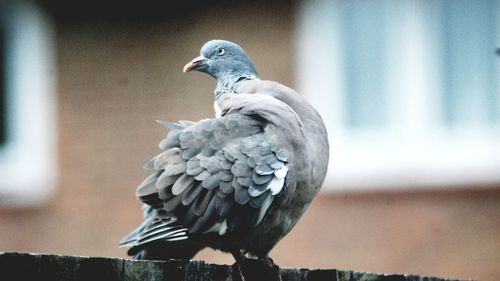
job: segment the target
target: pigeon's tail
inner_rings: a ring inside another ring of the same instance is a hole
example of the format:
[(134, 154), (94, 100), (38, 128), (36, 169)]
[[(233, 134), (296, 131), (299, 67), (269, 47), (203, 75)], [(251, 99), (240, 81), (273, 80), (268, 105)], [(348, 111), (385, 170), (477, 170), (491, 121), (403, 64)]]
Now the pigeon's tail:
[(149, 206), (145, 207), (144, 221), (141, 225), (120, 241), (119, 245), (123, 247), (130, 247), (127, 254), (135, 259), (161, 260), (176, 259), (190, 259), (202, 248), (189, 239), (186, 228), (177, 223), (177, 218), (160, 214), (154, 209)]

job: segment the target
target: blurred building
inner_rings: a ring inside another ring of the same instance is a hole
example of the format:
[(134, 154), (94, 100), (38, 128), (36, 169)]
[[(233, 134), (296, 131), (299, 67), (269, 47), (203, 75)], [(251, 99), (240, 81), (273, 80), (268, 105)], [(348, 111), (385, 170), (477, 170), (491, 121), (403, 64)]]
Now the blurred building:
[[(500, 107), (499, 58), (494, 52), (500, 44), (500, 1), (459, 1), (187, 1), (168, 8), (158, 1), (62, 1), (58, 0), (12, 1), (0, 3), (0, 204), (0, 251), (14, 251), (125, 257), (125, 250), (117, 247), (117, 241), (141, 221), (141, 204), (135, 199), (135, 188), (148, 173), (141, 169), (143, 163), (159, 151), (157, 144), (167, 132), (155, 120), (199, 119), (213, 116), (213, 80), (206, 75), (181, 73), (183, 65), (197, 55), (202, 43), (217, 38), (238, 42), (249, 52), (262, 77), (296, 88), (314, 103), (327, 123), (333, 150), (329, 174), (322, 192), (297, 226), (272, 252), (275, 261), (285, 267), (339, 268), (381, 272), (411, 273), (483, 280), (500, 279)], [(219, 263), (233, 263), (232, 257), (205, 249), (197, 258)]]

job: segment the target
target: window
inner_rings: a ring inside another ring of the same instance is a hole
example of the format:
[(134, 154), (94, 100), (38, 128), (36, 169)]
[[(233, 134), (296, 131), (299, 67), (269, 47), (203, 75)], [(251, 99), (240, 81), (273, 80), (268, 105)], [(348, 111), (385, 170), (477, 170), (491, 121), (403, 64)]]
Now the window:
[(343, 190), (438, 187), (446, 187), (500, 183), (500, 59), (494, 53), (500, 43), (500, 1), (489, 0), (467, 1), (318, 1), (301, 1), (298, 17), (297, 38), (298, 69), (297, 74), (298, 89), (307, 96), (321, 113), (329, 130), (332, 150), (330, 168), (326, 182), (327, 187)]
[(27, 1), (1, 1), (0, 6), (0, 162), (0, 206), (25, 206), (39, 204), (47, 201), (52, 195), (56, 182), (56, 152), (55, 141), (56, 137), (55, 118), (54, 48), (52, 31), (50, 21), (38, 7)]
[(6, 144), (7, 135), (6, 134), (7, 111), (6, 104), (5, 81), (6, 77), (5, 76), (5, 69), (6, 65), (5, 60), (5, 41), (4, 34), (0, 28), (0, 148)]

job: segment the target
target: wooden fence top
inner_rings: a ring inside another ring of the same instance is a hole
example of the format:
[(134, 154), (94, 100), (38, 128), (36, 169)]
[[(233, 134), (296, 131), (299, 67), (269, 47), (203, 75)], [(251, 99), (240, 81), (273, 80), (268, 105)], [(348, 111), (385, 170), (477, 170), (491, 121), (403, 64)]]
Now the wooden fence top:
[[(186, 262), (174, 260), (168, 261), (138, 261), (118, 258), (70, 256), (26, 253), (0, 252), (0, 274), (5, 277), (11, 276), (10, 280), (20, 280), (81, 281), (86, 280), (97, 281), (101, 280), (110, 281), (194, 281), (226, 281), (239, 280), (232, 266), (224, 265), (207, 264), (202, 261), (192, 261)], [(327, 269), (299, 269), (285, 268), (280, 270), (282, 281), (413, 281), (444, 281), (449, 279), (412, 275), (394, 274), (380, 274), (359, 272), (347, 270)], [(247, 276), (248, 281), (266, 281), (260, 274), (259, 263), (250, 263), (249, 268), (253, 276)]]

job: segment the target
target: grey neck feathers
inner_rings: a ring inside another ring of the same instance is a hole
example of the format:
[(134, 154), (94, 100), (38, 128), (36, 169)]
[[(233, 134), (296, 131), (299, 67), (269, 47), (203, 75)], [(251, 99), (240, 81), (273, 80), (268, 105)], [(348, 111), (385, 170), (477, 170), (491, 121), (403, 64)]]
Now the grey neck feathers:
[(251, 74), (240, 74), (232, 73), (225, 76), (219, 77), (217, 80), (217, 85), (214, 91), (216, 98), (222, 93), (225, 92), (234, 92), (235, 87), (239, 82), (247, 80), (255, 79), (260, 80), (259, 76), (255, 73)]

